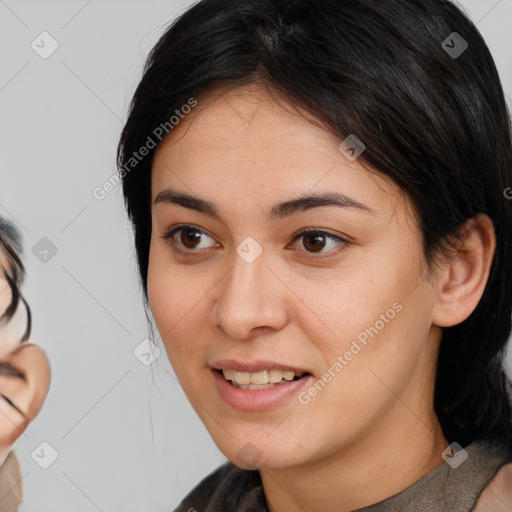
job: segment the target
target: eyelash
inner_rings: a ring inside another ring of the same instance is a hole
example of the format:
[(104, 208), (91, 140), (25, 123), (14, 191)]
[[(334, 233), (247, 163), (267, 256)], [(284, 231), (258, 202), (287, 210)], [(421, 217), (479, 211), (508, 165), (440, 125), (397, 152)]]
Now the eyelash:
[[(330, 257), (338, 254), (345, 249), (349, 242), (343, 238), (321, 229), (315, 228), (305, 228), (296, 234), (291, 243), (309, 234), (318, 234), (323, 236), (327, 239), (334, 240), (340, 242), (342, 246), (338, 249), (329, 251), (326, 253), (318, 253), (303, 251), (310, 256), (307, 258), (318, 259), (325, 257)], [(196, 226), (184, 224), (174, 226), (170, 229), (161, 237), (169, 242), (173, 248), (184, 253), (199, 253), (200, 250), (189, 249), (180, 247), (173, 239), (175, 234), (181, 231), (191, 230), (209, 236), (206, 232)]]

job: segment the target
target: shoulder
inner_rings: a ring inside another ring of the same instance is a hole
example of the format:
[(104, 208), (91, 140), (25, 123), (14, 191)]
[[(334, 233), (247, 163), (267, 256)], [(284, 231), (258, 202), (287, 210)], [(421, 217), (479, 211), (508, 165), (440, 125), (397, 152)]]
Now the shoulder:
[(203, 479), (182, 501), (174, 512), (207, 512), (221, 510), (226, 511), (265, 511), (260, 474), (255, 470), (244, 470), (227, 461)]
[(512, 511), (512, 462), (501, 467), (489, 484), (486, 486), (477, 502), (474, 512), (508, 512)]

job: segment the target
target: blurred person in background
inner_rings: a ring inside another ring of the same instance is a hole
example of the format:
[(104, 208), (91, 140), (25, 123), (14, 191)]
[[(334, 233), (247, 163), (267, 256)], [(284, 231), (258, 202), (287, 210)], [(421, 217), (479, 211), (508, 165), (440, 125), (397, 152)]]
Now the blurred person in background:
[(0, 409), (0, 512), (15, 512), (22, 500), (23, 487), (19, 464), (13, 449), (13, 445), (40, 411), (49, 389), (50, 381), (50, 366), (46, 355), (40, 347), (28, 342), (31, 332), (31, 310), (20, 289), (26, 273), (21, 258), (22, 251), (21, 240), (18, 232), (12, 224), (0, 218)]

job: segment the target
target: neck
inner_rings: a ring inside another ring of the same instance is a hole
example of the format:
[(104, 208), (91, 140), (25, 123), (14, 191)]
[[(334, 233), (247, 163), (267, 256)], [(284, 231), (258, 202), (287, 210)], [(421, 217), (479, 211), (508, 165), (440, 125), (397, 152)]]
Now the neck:
[(448, 445), (435, 414), (428, 411), (414, 414), (400, 402), (395, 402), (394, 409), (374, 427), (374, 432), (366, 432), (363, 437), (324, 459), (295, 467), (275, 469), (261, 469), (260, 472), (269, 512), (321, 512), (350, 512), (379, 502), (404, 490), (443, 463), (441, 454)]

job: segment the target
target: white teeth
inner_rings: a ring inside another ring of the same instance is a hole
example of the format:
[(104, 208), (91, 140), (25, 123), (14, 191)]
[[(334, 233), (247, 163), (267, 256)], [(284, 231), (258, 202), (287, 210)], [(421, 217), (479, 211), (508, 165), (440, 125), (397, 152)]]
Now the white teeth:
[(280, 370), (270, 370), (269, 375), (269, 381), (272, 383), (277, 383), (281, 381), (283, 377), (283, 372)]
[(232, 370), (222, 370), (224, 376), (226, 380), (230, 381), (238, 387), (243, 387), (247, 389), (263, 389), (268, 387), (272, 387), (273, 384), (278, 384), (284, 381), (293, 381), (296, 375), (293, 371), (284, 371), (277, 369), (272, 369), (256, 372), (240, 372)]
[(258, 385), (262, 385), (270, 383), (269, 382), (269, 372), (265, 370), (266, 371), (255, 372), (250, 374), (250, 384)]
[(235, 377), (235, 371), (233, 370), (223, 370), (223, 374), (227, 381), (228, 380), (234, 381)]
[(251, 374), (246, 372), (235, 372), (234, 381), (235, 381), (240, 384), (244, 384), (247, 385), (251, 383)]
[(255, 390), (256, 389), (265, 389), (274, 387), (274, 384), (261, 384), (263, 385), (253, 384), (246, 385), (240, 384), (235, 383), (237, 382), (232, 382), (232, 384), (236, 387), (243, 389)]

